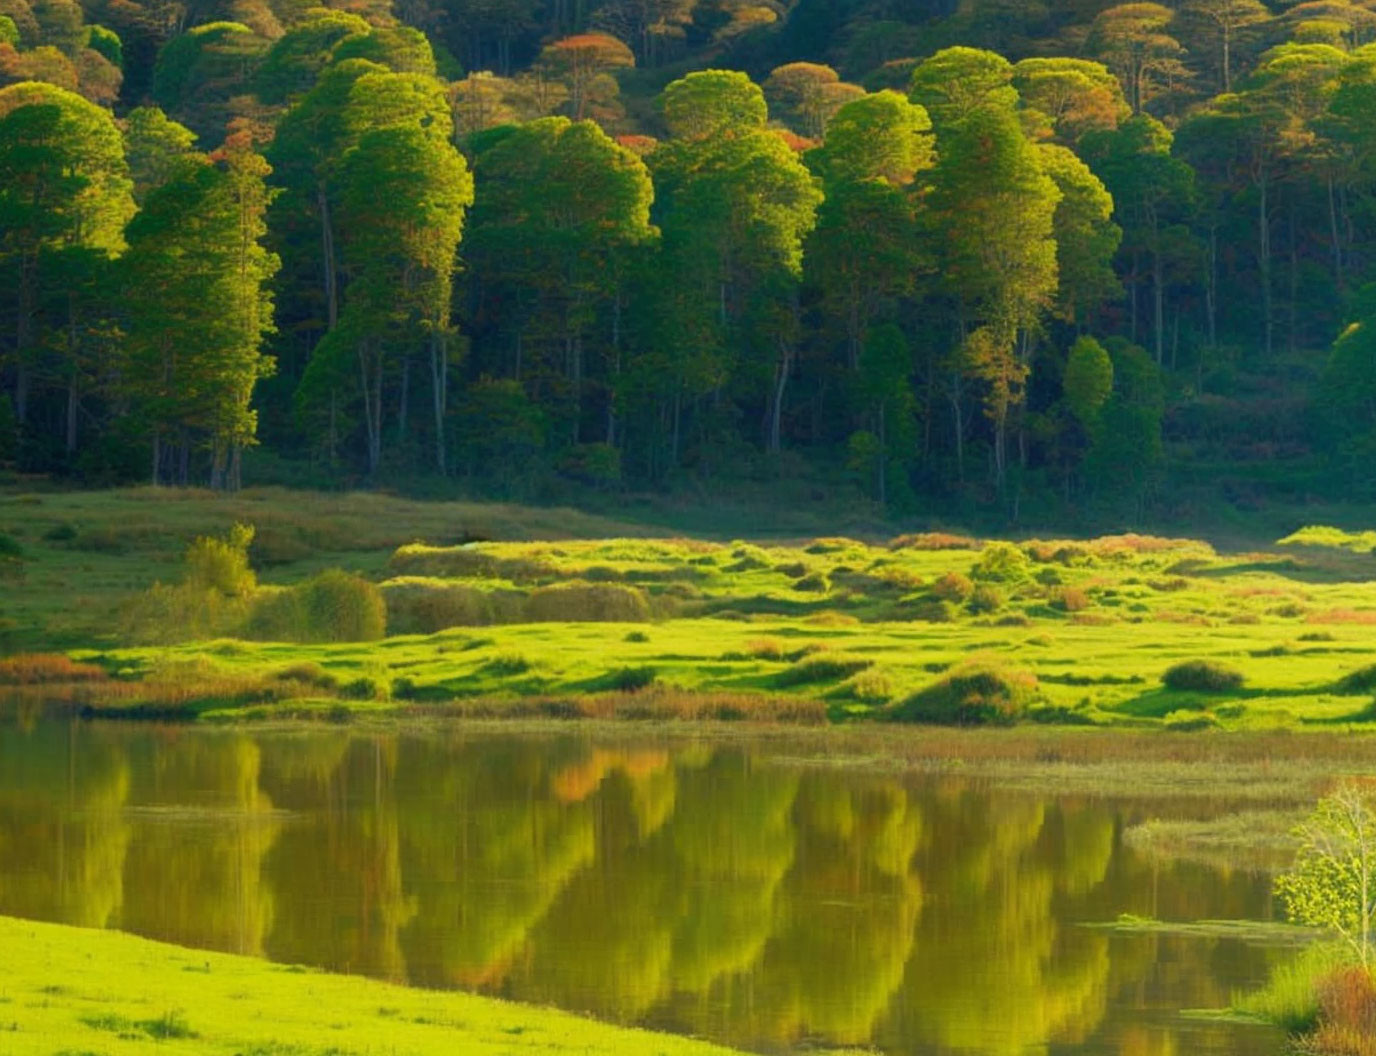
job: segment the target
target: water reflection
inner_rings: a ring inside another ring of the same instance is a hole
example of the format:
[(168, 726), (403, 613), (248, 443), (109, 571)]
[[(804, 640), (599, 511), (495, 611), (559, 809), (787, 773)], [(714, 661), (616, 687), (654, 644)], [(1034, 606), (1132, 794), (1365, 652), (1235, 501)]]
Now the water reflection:
[(1004, 794), (966, 782), (802, 769), (772, 763), (762, 748), (602, 744), (577, 737), (362, 735), (346, 731), (262, 734), (40, 723), (25, 731), (0, 726), (0, 912), (86, 925), (119, 927), (161, 939), (443, 987), (464, 987), (709, 1037), (768, 1052), (803, 1044), (873, 1045), (892, 1053), (1261, 1054), (1279, 1051), (1272, 1033), (1179, 1018), (1177, 1009), (1226, 1005), (1233, 990), (1263, 978), (1271, 954), (1230, 940), (1120, 935), (1079, 925), (1129, 912), (1179, 919), (1267, 916), (1270, 907), (1264, 877), (1142, 860), (1120, 844), (1128, 807), (1096, 800)]

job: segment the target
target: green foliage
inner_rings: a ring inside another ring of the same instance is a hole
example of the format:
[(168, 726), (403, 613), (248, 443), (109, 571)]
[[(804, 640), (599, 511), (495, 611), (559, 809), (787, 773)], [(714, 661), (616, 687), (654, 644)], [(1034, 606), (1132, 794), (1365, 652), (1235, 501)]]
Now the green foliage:
[(535, 622), (644, 622), (650, 619), (649, 603), (643, 591), (635, 587), (613, 584), (568, 583), (538, 588), (530, 593), (528, 600), (529, 618)]
[(246, 597), (252, 595), (256, 587), (256, 577), (249, 566), (248, 551), (254, 536), (254, 527), (236, 523), (224, 539), (209, 537), (197, 538), (186, 553), (185, 562), (186, 569), (185, 583), (198, 590), (213, 590), (227, 597)]
[(1320, 801), (1310, 819), (1296, 831), (1301, 843), (1292, 870), (1276, 879), (1276, 892), (1290, 920), (1306, 925), (1321, 928), (1336, 935), (1348, 952), (1363, 968), (1371, 968), (1376, 951), (1372, 946), (1376, 935), (1376, 814), (1369, 792), (1350, 782)]
[(1069, 353), (1062, 381), (1063, 394), (1067, 405), (1078, 421), (1089, 430), (1093, 428), (1104, 405), (1113, 391), (1113, 365), (1110, 357), (1101, 344), (1092, 337), (1082, 336), (1076, 340)]
[(929, 723), (947, 725), (1008, 725), (1020, 718), (1037, 696), (1037, 679), (1030, 672), (993, 661), (976, 660), (968, 662), (889, 709), (888, 717), (896, 721)]
[[(101, 55), (116, 68), (122, 67), (124, 62), (122, 40), (116, 32), (101, 25), (91, 25), (88, 29), (87, 47)], [(3, 30), (0, 30), (0, 39), (3, 39)]]
[(1030, 563), (1026, 553), (1019, 547), (1014, 544), (1006, 542), (991, 542), (982, 550), (979, 558), (971, 570), (971, 578), (981, 581), (1014, 584), (1025, 580), (1030, 574)]
[(979, 584), (971, 593), (968, 603), (969, 611), (975, 614), (987, 614), (995, 612), (1002, 608), (1005, 602), (1003, 595), (995, 588), (986, 584)]
[(935, 581), (930, 589), (933, 596), (943, 601), (958, 603), (964, 603), (972, 597), (976, 586), (969, 577), (957, 572), (947, 572)]
[(1191, 660), (1178, 663), (1167, 669), (1162, 676), (1162, 681), (1166, 688), (1177, 691), (1189, 691), (1205, 693), (1227, 693), (1241, 688), (1245, 680), (1243, 673), (1224, 663), (1208, 660)]
[(874, 662), (866, 658), (826, 652), (820, 652), (799, 659), (775, 678), (779, 686), (797, 686), (838, 681), (871, 667)]

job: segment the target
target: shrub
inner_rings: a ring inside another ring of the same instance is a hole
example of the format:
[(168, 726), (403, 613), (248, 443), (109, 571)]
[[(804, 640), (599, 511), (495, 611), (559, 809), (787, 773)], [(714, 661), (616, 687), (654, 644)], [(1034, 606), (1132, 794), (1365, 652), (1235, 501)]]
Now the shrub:
[(650, 640), (649, 636), (643, 631), (631, 631), (624, 636), (623, 641), (628, 643), (641, 644), (648, 643)]
[(16, 539), (8, 533), (0, 532), (0, 559), (9, 559), (18, 560), (23, 558), (23, 549)]
[(204, 590), (214, 590), (227, 597), (246, 597), (252, 594), (256, 586), (256, 578), (249, 566), (247, 551), (253, 539), (254, 529), (250, 526), (235, 523), (225, 540), (212, 537), (199, 537), (190, 546), (185, 557), (186, 574), (185, 581), (190, 586)]
[(774, 567), (774, 571), (793, 579), (799, 579), (809, 574), (808, 566), (800, 561), (780, 564)]
[(998, 590), (988, 585), (981, 584), (972, 591), (968, 604), (970, 612), (977, 614), (984, 614), (996, 612), (1004, 605), (1004, 599)]
[(78, 532), (75, 526), (69, 522), (60, 522), (43, 533), (42, 537), (45, 541), (54, 542), (70, 542), (77, 538)]
[(802, 658), (777, 676), (777, 684), (781, 686), (794, 686), (834, 681), (848, 677), (872, 666), (873, 661), (865, 658), (832, 653), (820, 653)]
[(76, 662), (61, 654), (21, 654), (0, 660), (0, 685), (27, 685), (100, 680), (106, 677), (106, 670), (94, 664)]
[(901, 702), (890, 713), (890, 717), (899, 721), (924, 722), (948, 725), (1008, 725), (1020, 718), (1037, 696), (1037, 679), (1025, 669), (1007, 667), (995, 661), (971, 661), (954, 670)]
[(1076, 613), (1091, 607), (1092, 601), (1087, 592), (1079, 588), (1067, 587), (1057, 590), (1053, 596), (1052, 605), (1061, 611), (1069, 613)]
[(792, 588), (796, 591), (814, 593), (827, 593), (830, 589), (830, 583), (826, 576), (820, 573), (811, 573), (795, 581)]
[(483, 666), (484, 673), (502, 677), (514, 676), (528, 672), (532, 665), (526, 657), (517, 653), (505, 653), (494, 657)]
[(274, 676), (278, 681), (302, 683), (322, 689), (334, 688), (338, 683), (334, 675), (327, 671), (318, 663), (311, 661), (303, 661), (291, 664), (277, 671)]
[(1216, 661), (1206, 660), (1191, 660), (1178, 663), (1169, 668), (1162, 676), (1162, 682), (1169, 689), (1177, 691), (1192, 691), (1210, 693), (1228, 692), (1241, 688), (1245, 681), (1244, 674), (1233, 667)]
[(974, 585), (970, 578), (958, 572), (948, 572), (933, 583), (930, 589), (931, 594), (937, 599), (953, 603), (964, 603), (973, 595)]
[(624, 667), (610, 672), (605, 680), (607, 687), (616, 691), (634, 693), (642, 690), (654, 684), (658, 677), (657, 670), (650, 666), (641, 666), (637, 667)]
[(527, 606), (529, 618), (532, 622), (647, 622), (650, 618), (650, 605), (643, 591), (636, 587), (614, 584), (567, 583), (539, 588), (530, 593)]
[(951, 604), (945, 601), (932, 599), (920, 602), (912, 609), (911, 616), (913, 620), (932, 623), (943, 623), (952, 622), (955, 618), (955, 611)]
[(381, 587), (387, 610), (387, 631), (389, 635), (410, 634), (432, 634), (452, 627), (469, 626), (485, 626), (495, 622), (492, 600), (487, 592), (468, 585), (431, 580), (402, 578), (384, 583)]
[(324, 571), (296, 588), (300, 593), (311, 641), (351, 642), (379, 640), (384, 637), (386, 625), (386, 605), (381, 592), (376, 585), (357, 576), (336, 569)]
[(855, 675), (844, 687), (855, 700), (873, 706), (880, 706), (888, 704), (892, 696), (893, 688), (890, 678), (882, 672), (867, 669)]
[(979, 545), (975, 539), (966, 535), (942, 532), (928, 532), (902, 535), (892, 540), (889, 544), (890, 549), (896, 550), (907, 549), (928, 551), (947, 550), (977, 550)]
[(755, 659), (773, 661), (783, 660), (785, 651), (782, 643), (776, 639), (766, 638), (748, 641), (745, 646), (745, 655)]
[(1371, 664), (1358, 669), (1342, 677), (1336, 684), (1333, 691), (1340, 694), (1349, 695), (1358, 695), (1371, 693), (1376, 690), (1376, 664)]
[(1308, 1041), (1310, 1051), (1338, 1056), (1376, 1056), (1376, 984), (1370, 971), (1358, 965), (1351, 965), (1339, 969), (1321, 980), (1318, 987), (1319, 1025)]
[(1010, 583), (1023, 581), (1029, 575), (1029, 561), (1027, 556), (1019, 547), (1007, 542), (992, 542), (986, 546), (971, 572), (971, 577), (977, 580)]
[(250, 638), (307, 643), (374, 641), (385, 637), (387, 604), (376, 584), (340, 570), (328, 570), (300, 584), (289, 588), (257, 591), (247, 621), (247, 633)]

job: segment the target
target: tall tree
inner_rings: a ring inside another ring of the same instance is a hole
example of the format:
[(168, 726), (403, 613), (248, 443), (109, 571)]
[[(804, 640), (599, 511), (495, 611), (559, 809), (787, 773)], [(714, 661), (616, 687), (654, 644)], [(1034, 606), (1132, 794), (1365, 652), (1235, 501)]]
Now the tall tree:
[(260, 351), (263, 338), (272, 328), (272, 301), (268, 286), (278, 260), (262, 246), (269, 193), (265, 185), (268, 164), (254, 152), (246, 132), (234, 132), (214, 157), (183, 167), (166, 183), (149, 193), (142, 210), (129, 226), (129, 247), (124, 266), (128, 323), (124, 386), (151, 432), (153, 482), (189, 482), (192, 453), (201, 448), (209, 454), (209, 482), (218, 488), (239, 486), (241, 452), (255, 440), (256, 416), (250, 405), (256, 382), (271, 371), (273, 362)]
[[(941, 253), (941, 274), (957, 309), (960, 369), (983, 383), (985, 408), (994, 430), (994, 479), (1002, 491), (1007, 463), (1006, 440), (1011, 410), (1022, 403), (1033, 340), (1056, 295), (1058, 280), (1054, 219), (1062, 193), (1045, 170), (1041, 154), (1023, 130), (1009, 63), (995, 56), (959, 48), (958, 53), (940, 52), (914, 72), (914, 96), (932, 112), (938, 160), (930, 175), (929, 216)], [(957, 436), (962, 428), (957, 414)]]
[(568, 398), (559, 402), (573, 443), (582, 439), (583, 404), (589, 366), (586, 348), (594, 339), (603, 352), (607, 443), (615, 440), (614, 390), (623, 352), (622, 323), (629, 250), (649, 243), (656, 233), (649, 220), (653, 188), (645, 164), (637, 154), (613, 141), (593, 123), (557, 117), (534, 121), (494, 138), (484, 150), (480, 145), (474, 163), (479, 196), (471, 227), (469, 257), (490, 303), (510, 305), (515, 340), (525, 352), (519, 373), (537, 386), (555, 379)]
[[(74, 293), (56, 318), (42, 309), (65, 284), (57, 267), (64, 254), (111, 256), (123, 249), (123, 227), (135, 208), (120, 134), (109, 113), (71, 92), (47, 84), (27, 82), (0, 89), (0, 264), (6, 273), (12, 309), (12, 340), (3, 361), (13, 383), (14, 409), (21, 427), (27, 420), (34, 381), (49, 372), (75, 386), (80, 356), (72, 314), (78, 305)], [(68, 336), (54, 370), (43, 370), (44, 329), (66, 330)], [(68, 437), (75, 410), (69, 389)]]
[(338, 371), (338, 363), (356, 361), (357, 395), (363, 411), (368, 471), (376, 475), (382, 460), (386, 388), (396, 386), (395, 416), (400, 437), (408, 430), (410, 363), (421, 347), (429, 353), (437, 469), (444, 473), (453, 269), (466, 209), (473, 201), (473, 182), (463, 159), (448, 141), (447, 131), (397, 123), (365, 132), (341, 162), (339, 210), (343, 260), (350, 273), (340, 324), (315, 350), (307, 373)]

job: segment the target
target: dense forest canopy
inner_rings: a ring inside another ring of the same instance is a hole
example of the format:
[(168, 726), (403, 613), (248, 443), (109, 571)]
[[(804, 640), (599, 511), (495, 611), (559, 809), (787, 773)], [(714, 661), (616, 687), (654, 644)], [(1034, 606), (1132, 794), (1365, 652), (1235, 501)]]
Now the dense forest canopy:
[(1020, 510), (1139, 512), (1199, 480), (1234, 499), (1370, 496), (1376, 412), (1376, 0), (1181, 0), (1174, 4), (992, 0), (345, 0), (0, 0), (0, 463), (89, 482), (241, 483), (244, 451), (259, 444), (272, 471), (330, 483), (431, 481), (531, 498), (561, 487), (666, 487), (687, 480), (826, 479), (899, 513), (941, 502), (1017, 517)]

